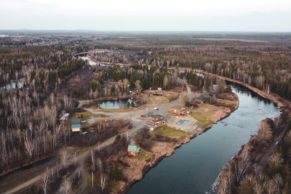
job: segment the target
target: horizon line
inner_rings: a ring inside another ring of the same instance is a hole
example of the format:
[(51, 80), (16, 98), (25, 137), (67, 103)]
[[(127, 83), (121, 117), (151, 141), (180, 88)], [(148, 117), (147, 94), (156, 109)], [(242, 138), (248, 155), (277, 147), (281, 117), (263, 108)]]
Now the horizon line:
[(26, 32), (30, 31), (41, 32), (50, 32), (48, 31), (55, 32), (103, 32), (124, 33), (137, 33), (135, 32), (142, 33), (190, 33), (268, 33), (291, 33), (291, 31), (269, 31), (249, 30), (115, 30), (109, 30), (81, 29), (0, 29), (0, 31), (4, 31), (9, 32), (9, 31), (13, 32), (17, 32), (21, 31)]

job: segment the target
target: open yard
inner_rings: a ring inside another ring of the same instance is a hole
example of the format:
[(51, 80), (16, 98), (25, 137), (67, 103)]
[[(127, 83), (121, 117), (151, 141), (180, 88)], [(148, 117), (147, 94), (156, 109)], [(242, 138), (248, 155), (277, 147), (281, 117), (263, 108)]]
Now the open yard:
[(224, 106), (228, 106), (232, 107), (235, 106), (236, 102), (237, 101), (232, 100), (222, 99), (217, 99), (218, 103)]
[(173, 128), (166, 125), (162, 126), (158, 126), (160, 127), (155, 128), (154, 133), (156, 135), (167, 137), (174, 138), (178, 138), (186, 136), (186, 132), (184, 132), (184, 131)]
[(215, 117), (221, 110), (221, 108), (210, 104), (205, 103), (200, 105), (198, 105), (200, 106), (192, 111), (191, 116), (197, 120), (197, 121), (203, 125), (208, 125), (212, 123), (214, 119), (212, 118)]
[(145, 150), (141, 150), (139, 153), (137, 158), (140, 160), (145, 160), (146, 161), (150, 159), (151, 159), (151, 158), (153, 154), (150, 152)]
[(74, 117), (81, 119), (87, 120), (91, 118), (92, 114), (92, 113), (85, 111), (81, 112), (76, 112), (73, 114), (73, 118)]

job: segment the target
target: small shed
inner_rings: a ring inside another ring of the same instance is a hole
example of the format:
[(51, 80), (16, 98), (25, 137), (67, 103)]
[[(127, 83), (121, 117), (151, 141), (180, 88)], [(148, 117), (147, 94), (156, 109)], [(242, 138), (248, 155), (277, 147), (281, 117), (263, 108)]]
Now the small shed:
[(127, 152), (128, 150), (128, 155), (131, 156), (137, 156), (140, 151), (140, 148), (138, 146), (132, 145), (128, 145), (128, 148)]
[(72, 132), (80, 132), (81, 124), (80, 123), (80, 119), (73, 119), (72, 118), (71, 123)]
[(62, 115), (60, 119), (62, 121), (68, 120), (69, 116), (69, 113), (66, 113)]

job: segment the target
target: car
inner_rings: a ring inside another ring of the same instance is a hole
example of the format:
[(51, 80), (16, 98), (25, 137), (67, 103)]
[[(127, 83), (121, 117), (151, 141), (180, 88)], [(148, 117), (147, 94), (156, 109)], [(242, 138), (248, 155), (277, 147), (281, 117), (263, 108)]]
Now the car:
[(278, 139), (275, 143), (277, 145), (279, 143)]
[(154, 110), (159, 110), (159, 108), (158, 107), (154, 107)]

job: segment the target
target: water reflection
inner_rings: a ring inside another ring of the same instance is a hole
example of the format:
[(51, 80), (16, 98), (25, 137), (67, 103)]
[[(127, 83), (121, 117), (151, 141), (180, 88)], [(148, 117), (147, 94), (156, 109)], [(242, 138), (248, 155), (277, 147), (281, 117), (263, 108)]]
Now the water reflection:
[(137, 105), (135, 100), (133, 99), (125, 99), (123, 100), (112, 100), (104, 101), (99, 104), (99, 107), (103, 109), (119, 109), (133, 107)]

